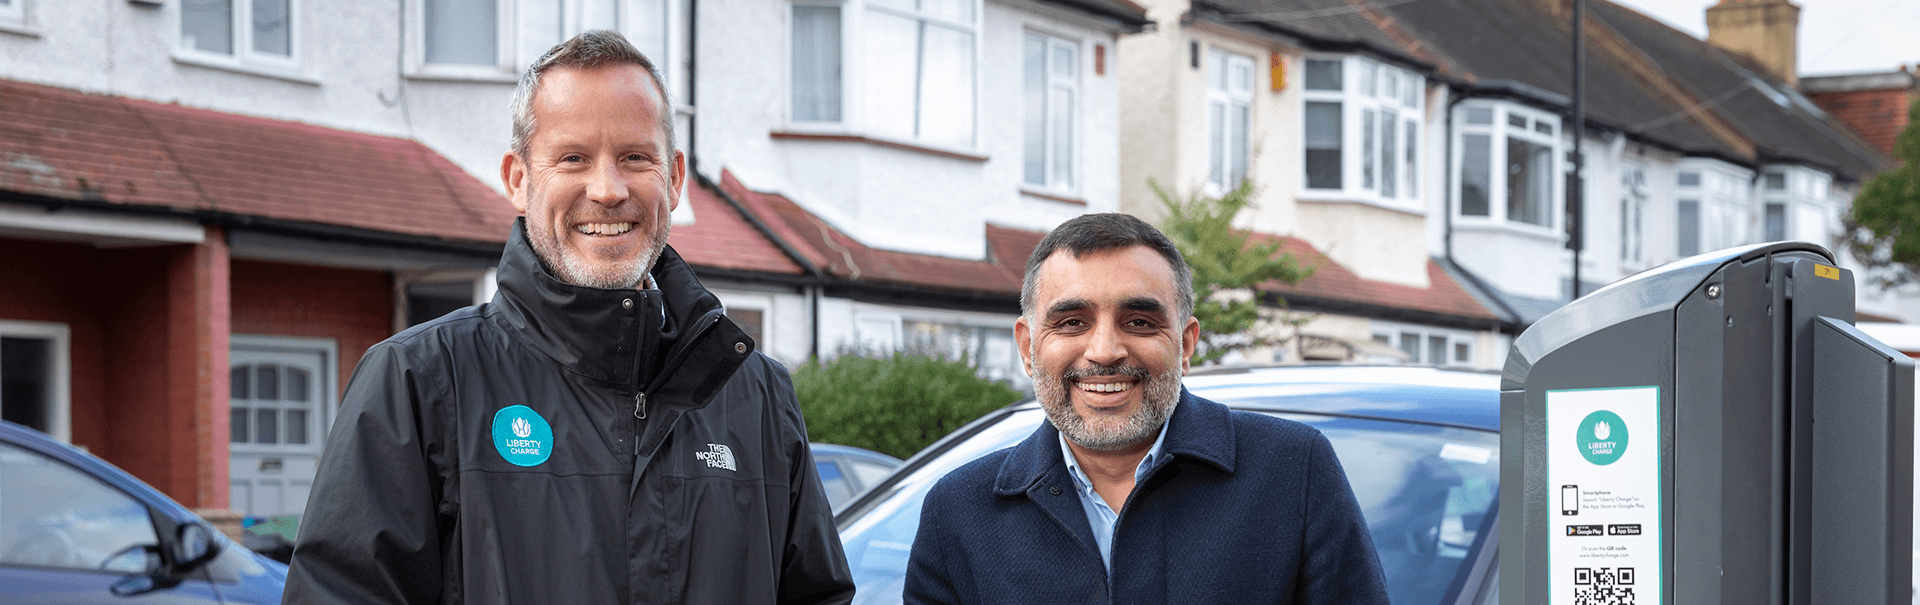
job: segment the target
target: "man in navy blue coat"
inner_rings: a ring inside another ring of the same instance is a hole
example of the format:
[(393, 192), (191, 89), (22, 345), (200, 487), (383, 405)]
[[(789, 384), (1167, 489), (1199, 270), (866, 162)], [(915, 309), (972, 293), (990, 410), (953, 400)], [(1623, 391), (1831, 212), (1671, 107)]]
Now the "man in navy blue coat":
[(1065, 222), (1046, 237), (1028, 260), (1015, 336), (1049, 422), (1020, 444), (963, 466), (941, 480), (926, 499), (907, 571), (905, 603), (1281, 603), (1363, 605), (1388, 603), (1379, 563), (1355, 497), (1326, 437), (1304, 424), (1243, 412), (1194, 396), (1181, 387), (1198, 336), (1190, 269), (1172, 243), (1155, 228), (1127, 214), (1090, 214)]

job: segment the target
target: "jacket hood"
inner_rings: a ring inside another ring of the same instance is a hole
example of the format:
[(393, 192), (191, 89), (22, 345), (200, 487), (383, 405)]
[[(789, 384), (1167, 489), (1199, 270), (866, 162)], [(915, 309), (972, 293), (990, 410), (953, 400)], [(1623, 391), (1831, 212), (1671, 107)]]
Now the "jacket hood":
[[(1165, 466), (1175, 459), (1190, 459), (1213, 467), (1227, 474), (1233, 474), (1235, 432), (1230, 410), (1221, 404), (1195, 397), (1182, 386), (1178, 406), (1168, 420), (1167, 434), (1161, 450), (1169, 455), (1159, 466)], [(994, 485), (995, 493), (1006, 498), (1024, 494), (1033, 486), (1047, 479), (1050, 474), (1066, 475), (1065, 463), (1058, 439), (1059, 430), (1050, 422), (1045, 422), (1031, 435), (1016, 446), (1001, 466)]]
[[(650, 272), (658, 290), (593, 288), (564, 283), (539, 260), (527, 240), (524, 217), (515, 220), (498, 269), (499, 288), (493, 301), (510, 328), (567, 371), (592, 380), (618, 385), (632, 392), (659, 391), (682, 382), (676, 375), (683, 366), (698, 375), (685, 388), (722, 383), (754, 349), (754, 342), (725, 317), (718, 299), (701, 285), (692, 270), (670, 246), (665, 246)], [(689, 366), (688, 357), (698, 353), (719, 354), (725, 359), (707, 359)], [(725, 340), (724, 346), (704, 347), (699, 345), (715, 338)], [(695, 405), (703, 404), (712, 389), (695, 397)]]

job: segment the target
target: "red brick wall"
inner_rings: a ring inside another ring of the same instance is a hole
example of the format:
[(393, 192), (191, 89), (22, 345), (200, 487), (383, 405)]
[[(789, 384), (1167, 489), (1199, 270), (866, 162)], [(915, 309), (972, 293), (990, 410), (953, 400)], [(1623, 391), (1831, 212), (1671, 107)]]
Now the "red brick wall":
[(342, 392), (352, 371), (366, 349), (393, 334), (394, 296), (391, 275), (385, 272), (307, 266), (258, 261), (237, 260), (232, 263), (232, 333), (329, 338), (334, 339), (339, 349), (337, 392)]
[(102, 314), (112, 297), (126, 296), (127, 290), (152, 277), (108, 265), (104, 254), (90, 246), (5, 239), (0, 239), (0, 259), (6, 259), (6, 279), (0, 279), (0, 319), (65, 323), (70, 329), (70, 385), (71, 441), (105, 457), (113, 449), (107, 439), (105, 400), (107, 393), (106, 355), (107, 329)]
[(1913, 100), (1906, 89), (1880, 89), (1813, 94), (1810, 98), (1817, 104), (1849, 125), (1875, 147), (1890, 155), (1897, 135), (1907, 127), (1908, 111)]

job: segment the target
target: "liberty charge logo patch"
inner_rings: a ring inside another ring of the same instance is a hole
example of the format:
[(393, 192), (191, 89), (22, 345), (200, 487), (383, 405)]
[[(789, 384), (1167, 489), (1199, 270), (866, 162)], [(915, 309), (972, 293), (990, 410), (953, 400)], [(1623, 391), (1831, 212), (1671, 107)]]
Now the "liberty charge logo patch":
[(1581, 455), (1591, 463), (1603, 466), (1611, 464), (1619, 459), (1625, 452), (1628, 442), (1626, 423), (1616, 414), (1607, 410), (1597, 410), (1582, 420), (1576, 433), (1575, 440)]
[(708, 444), (708, 450), (695, 452), (696, 458), (703, 461), (711, 468), (718, 468), (737, 472), (737, 467), (734, 455), (728, 446), (721, 444)]
[(530, 467), (545, 463), (551, 456), (554, 444), (551, 427), (546, 420), (533, 410), (523, 405), (516, 405), (501, 409), (495, 414), (492, 426), (492, 436), (495, 447), (505, 460), (517, 466)]

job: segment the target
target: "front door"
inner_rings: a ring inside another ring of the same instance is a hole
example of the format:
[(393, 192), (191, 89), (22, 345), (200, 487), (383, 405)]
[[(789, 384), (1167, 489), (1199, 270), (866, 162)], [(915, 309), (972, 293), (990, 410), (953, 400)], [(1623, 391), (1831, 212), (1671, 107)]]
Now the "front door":
[(262, 338), (236, 338), (231, 352), (230, 437), (230, 506), (251, 517), (299, 516), (304, 511), (331, 411), (330, 347), (316, 346), (298, 341), (276, 342)]

